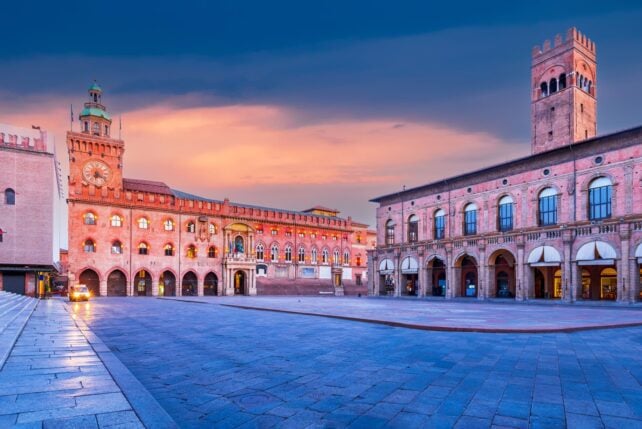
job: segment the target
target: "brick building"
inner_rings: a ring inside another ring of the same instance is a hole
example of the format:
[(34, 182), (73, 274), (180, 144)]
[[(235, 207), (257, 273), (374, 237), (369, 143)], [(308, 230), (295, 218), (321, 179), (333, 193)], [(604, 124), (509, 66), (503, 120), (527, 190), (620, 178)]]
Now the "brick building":
[(0, 289), (22, 294), (35, 295), (40, 281), (46, 279), (46, 274), (53, 271), (58, 261), (62, 203), (64, 203), (58, 165), (53, 143), (48, 137), (46, 132), (37, 127), (27, 128), (0, 124)]
[(95, 83), (89, 90), (89, 99), (80, 115), (81, 131), (66, 133), (70, 165), (68, 210), (69, 214), (69, 284), (84, 283), (97, 295), (170, 295), (341, 294), (366, 293), (366, 252), (375, 235), (367, 226), (339, 216), (339, 211), (322, 207), (301, 211), (294, 211), (262, 207), (200, 197), (174, 189), (161, 182), (122, 178), (126, 142), (111, 137), (111, 119), (101, 100), (102, 90)]
[(546, 298), (572, 301), (584, 299), (632, 302), (640, 299), (642, 249), (642, 126), (604, 136), (597, 136), (596, 116), (597, 99), (596, 50), (594, 42), (573, 28), (563, 38), (558, 35), (552, 44), (548, 41), (532, 50), (531, 87), (532, 155), (374, 199), (377, 204), (377, 246), (370, 265), (370, 294), (382, 294), (454, 297), (535, 299)]

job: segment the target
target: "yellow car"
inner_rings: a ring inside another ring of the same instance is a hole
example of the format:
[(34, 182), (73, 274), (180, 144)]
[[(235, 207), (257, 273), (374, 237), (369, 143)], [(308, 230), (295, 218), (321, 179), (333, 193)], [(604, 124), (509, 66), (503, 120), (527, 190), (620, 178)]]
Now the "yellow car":
[(91, 295), (86, 285), (80, 284), (81, 285), (71, 286), (68, 293), (69, 301), (88, 301)]

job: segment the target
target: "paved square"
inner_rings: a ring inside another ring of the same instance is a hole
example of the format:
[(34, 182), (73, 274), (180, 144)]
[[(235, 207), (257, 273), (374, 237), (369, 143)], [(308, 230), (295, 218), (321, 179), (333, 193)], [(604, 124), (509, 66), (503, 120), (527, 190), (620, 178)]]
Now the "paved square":
[(182, 427), (366, 427), (565, 427), (641, 427), (642, 421), (642, 328), (638, 327), (567, 333), (529, 334), (501, 334), (423, 331), (316, 317), (232, 308), (213, 304), (190, 303), (149, 298), (100, 298), (76, 309), (90, 327), (114, 352)]

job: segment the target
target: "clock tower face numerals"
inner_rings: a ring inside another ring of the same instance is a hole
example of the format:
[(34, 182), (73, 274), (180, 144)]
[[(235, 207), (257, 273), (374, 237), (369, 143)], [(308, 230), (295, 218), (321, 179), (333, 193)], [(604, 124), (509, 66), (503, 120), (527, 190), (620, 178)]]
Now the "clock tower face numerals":
[(111, 178), (112, 172), (108, 165), (103, 162), (99, 160), (89, 160), (83, 165), (82, 173), (84, 180), (93, 185), (100, 187), (108, 183)]

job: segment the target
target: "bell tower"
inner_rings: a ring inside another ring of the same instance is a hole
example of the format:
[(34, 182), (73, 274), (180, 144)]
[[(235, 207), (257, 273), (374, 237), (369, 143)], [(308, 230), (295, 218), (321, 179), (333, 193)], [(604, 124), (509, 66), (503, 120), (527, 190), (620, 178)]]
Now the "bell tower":
[(90, 191), (101, 189), (122, 190), (122, 160), (124, 149), (124, 141), (111, 138), (111, 130), (112, 120), (105, 107), (102, 103), (102, 90), (98, 84), (94, 82), (88, 89), (89, 99), (84, 106), (79, 116), (80, 124), (80, 132), (70, 130), (67, 134), (67, 145), (70, 165), (69, 184), (70, 198), (75, 194), (82, 194), (82, 187), (89, 187)]
[(596, 69), (596, 44), (574, 28), (570, 28), (564, 40), (559, 34), (554, 38), (553, 47), (548, 39), (542, 46), (535, 46), (532, 51), (531, 106), (532, 150), (533, 154), (553, 149), (596, 136), (597, 132)]

